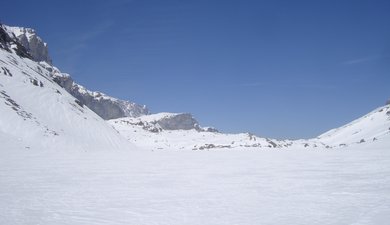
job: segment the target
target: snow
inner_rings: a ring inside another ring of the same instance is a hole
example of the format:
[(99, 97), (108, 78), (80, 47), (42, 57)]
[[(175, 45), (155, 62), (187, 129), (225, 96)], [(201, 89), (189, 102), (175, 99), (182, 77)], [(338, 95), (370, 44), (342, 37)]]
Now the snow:
[(33, 29), (29, 28), (25, 28), (21, 27), (11, 26), (3, 25), (3, 26), (7, 32), (12, 38), (13, 35), (11, 34), (13, 34), (17, 37), (21, 35), (28, 35), (28, 37), (31, 37), (32, 34), (36, 32)]
[(135, 118), (141, 121), (152, 122), (160, 120), (166, 118), (170, 118), (181, 114), (183, 113), (177, 113), (163, 112), (159, 112), (161, 113), (157, 113), (148, 115), (140, 116), (139, 118)]
[(287, 224), (376, 224), (387, 224), (390, 219), (390, 151), (383, 149), (350, 148), (342, 150), (305, 150), (207, 151), (141, 151), (115, 152), (109, 151), (91, 152), (69, 151), (37, 151), (16, 149), (10, 150), (2, 149), (0, 161), (0, 224), (69, 224), (76, 225), (80, 224), (97, 225), (102, 224), (175, 225), (208, 224), (212, 225)]

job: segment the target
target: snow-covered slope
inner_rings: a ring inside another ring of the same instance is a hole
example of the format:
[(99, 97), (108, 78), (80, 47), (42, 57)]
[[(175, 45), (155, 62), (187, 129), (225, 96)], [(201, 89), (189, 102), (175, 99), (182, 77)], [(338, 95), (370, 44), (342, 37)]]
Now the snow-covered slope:
[(30, 28), (14, 27), (3, 25), (0, 26), (10, 38), (16, 43), (23, 46), (30, 58), (35, 61), (40, 63), (41, 67), (45, 68), (49, 73), (48, 75), (53, 78), (55, 82), (56, 82), (83, 104), (88, 106), (94, 112), (104, 119), (111, 119), (123, 117), (135, 117), (149, 114), (149, 111), (145, 105), (141, 105), (128, 101), (118, 99), (105, 95), (104, 93), (91, 91), (73, 81), (73, 80), (69, 74), (63, 73), (57, 68), (53, 66), (48, 51), (47, 44), (36, 34), (35, 30)]
[(344, 146), (358, 144), (368, 143), (383, 140), (387, 141), (390, 145), (390, 105), (386, 105), (376, 109), (364, 116), (355, 120), (350, 123), (339, 128), (333, 129), (321, 135), (316, 139), (319, 141), (325, 143), (331, 146)]
[[(38, 63), (29, 59), (18, 56), (12, 46), (14, 43), (6, 42), (4, 46), (0, 46), (0, 139), (1, 147), (10, 146), (29, 148), (45, 148), (56, 149), (60, 148), (93, 150), (98, 148), (105, 149), (128, 149), (133, 146), (122, 137), (109, 125), (101, 118), (78, 100), (73, 97), (56, 83), (52, 79), (49, 72)], [(3, 143), (11, 143), (7, 146)], [(2, 32), (2, 36), (6, 35)]]

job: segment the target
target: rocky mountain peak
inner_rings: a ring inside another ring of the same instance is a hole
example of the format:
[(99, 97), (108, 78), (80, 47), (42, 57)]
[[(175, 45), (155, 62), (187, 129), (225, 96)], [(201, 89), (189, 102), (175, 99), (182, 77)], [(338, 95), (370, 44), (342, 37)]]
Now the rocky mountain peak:
[(32, 57), (26, 48), (21, 44), (19, 42), (15, 37), (13, 33), (7, 30), (7, 26), (0, 24), (0, 48), (1, 48), (9, 52), (15, 51), (14, 52), (21, 57), (27, 58), (31, 59)]
[(21, 44), (27, 51), (34, 61), (41, 62), (39, 61), (44, 61), (52, 65), (52, 61), (49, 55), (48, 50), (48, 46), (37, 34), (35, 30), (31, 28), (17, 27), (2, 25), (3, 29), (9, 34), (9, 36)]

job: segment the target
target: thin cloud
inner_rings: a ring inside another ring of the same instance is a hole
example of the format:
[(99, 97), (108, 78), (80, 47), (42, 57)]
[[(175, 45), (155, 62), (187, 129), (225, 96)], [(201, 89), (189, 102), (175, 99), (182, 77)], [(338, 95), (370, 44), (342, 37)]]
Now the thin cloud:
[(360, 58), (344, 61), (342, 64), (348, 65), (359, 64), (372, 61), (380, 59), (380, 57), (378, 56), (367, 56), (369, 57)]
[(260, 87), (269, 86), (269, 83), (255, 82), (251, 83), (245, 83), (237, 84), (237, 86), (244, 87)]
[(312, 89), (333, 89), (337, 87), (336, 85), (332, 84), (312, 83), (289, 83), (271, 82), (273, 83), (267, 82), (255, 82), (251, 83), (243, 83), (233, 84), (225, 87), (239, 87), (258, 88), (270, 87), (273, 88), (293, 88)]
[[(311, 83), (301, 83), (299, 84), (294, 85), (292, 86), (296, 88), (313, 89), (333, 89), (338, 87), (334, 84), (329, 84), (315, 83), (309, 84)], [(285, 85), (286, 87), (288, 86), (286, 85)]]
[(111, 28), (113, 27), (114, 23), (113, 21), (109, 20), (101, 23), (91, 29), (85, 31), (80, 33), (73, 33), (72, 36), (67, 38), (68, 45), (69, 47), (65, 49), (64, 49), (59, 53), (66, 54), (76, 55), (79, 53), (85, 48), (88, 46), (89, 41), (99, 37), (105, 33)]
[(73, 39), (79, 42), (86, 42), (99, 36), (107, 32), (114, 24), (114, 22), (109, 20), (110, 21), (105, 21), (102, 23), (101, 23), (92, 29), (80, 34), (73, 37)]

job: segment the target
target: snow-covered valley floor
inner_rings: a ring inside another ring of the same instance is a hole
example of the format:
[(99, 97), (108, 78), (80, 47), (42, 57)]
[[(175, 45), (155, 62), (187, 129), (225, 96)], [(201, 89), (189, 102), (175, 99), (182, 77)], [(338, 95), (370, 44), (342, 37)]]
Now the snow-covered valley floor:
[(0, 224), (40, 224), (72, 225), (119, 224), (148, 225), (158, 224), (175, 225), (197, 225), (280, 224), (390, 224), (390, 151), (383, 149), (374, 149), (302, 150), (186, 151), (134, 151), (126, 152), (116, 151), (82, 152), (68, 151), (4, 150), (0, 159)]

